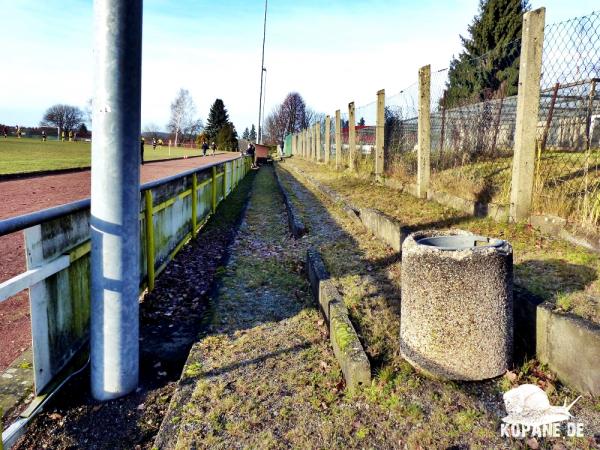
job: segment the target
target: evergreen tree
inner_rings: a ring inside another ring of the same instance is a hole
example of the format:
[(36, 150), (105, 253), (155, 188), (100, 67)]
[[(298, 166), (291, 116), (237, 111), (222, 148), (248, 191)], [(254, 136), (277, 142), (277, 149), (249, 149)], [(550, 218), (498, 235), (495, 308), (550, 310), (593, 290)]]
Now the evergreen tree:
[(256, 129), (254, 124), (252, 124), (249, 135), (249, 140), (253, 142), (255, 142), (257, 139), (257, 134)]
[(237, 133), (233, 124), (227, 123), (221, 128), (217, 134), (216, 139), (216, 143), (219, 149), (223, 151), (238, 151), (238, 144)]
[(479, 13), (468, 28), (468, 37), (460, 36), (464, 49), (459, 56), (451, 61), (448, 75), (447, 90), (444, 107), (451, 107), (470, 102), (477, 102), (492, 98), (501, 91), (502, 95), (510, 96), (517, 93), (520, 49), (520, 42), (516, 42), (521, 36), (523, 13), (529, 9), (528, 0), (480, 0)]
[(216, 138), (218, 133), (225, 125), (230, 124), (229, 119), (228, 113), (221, 99), (216, 99), (212, 106), (211, 106), (206, 126), (204, 130), (210, 141), (214, 141)]
[(242, 135), (242, 139), (246, 140), (250, 139), (249, 138), (250, 133), (248, 127), (246, 127)]

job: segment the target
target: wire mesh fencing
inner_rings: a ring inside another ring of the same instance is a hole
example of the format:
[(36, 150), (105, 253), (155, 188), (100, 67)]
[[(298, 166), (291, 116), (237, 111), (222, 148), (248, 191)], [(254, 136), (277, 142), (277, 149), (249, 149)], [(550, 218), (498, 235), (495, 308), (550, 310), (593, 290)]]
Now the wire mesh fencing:
[(398, 179), (403, 182), (414, 183), (416, 179), (417, 169), (417, 147), (418, 125), (418, 83), (415, 82), (398, 93), (387, 97), (384, 115), (384, 171), (386, 176)]
[(498, 46), (480, 57), (458, 60), (450, 68), (433, 72), (431, 78), (431, 188), (474, 201), (505, 205), (509, 204), (517, 101), (518, 71), (518, 57), (521, 43), (519, 39)]
[(534, 184), (533, 207), (537, 212), (554, 214), (584, 226), (594, 228), (600, 225), (600, 94), (599, 90), (600, 74), (600, 11), (590, 15), (545, 26), (537, 137), (536, 161)]
[(344, 169), (348, 167), (349, 165), (349, 117), (347, 112), (341, 112), (341, 149), (340, 168)]
[(355, 121), (356, 147), (355, 151), (357, 172), (369, 175), (374, 173), (374, 160), (376, 133), (377, 105), (376, 101), (360, 106), (355, 109)]

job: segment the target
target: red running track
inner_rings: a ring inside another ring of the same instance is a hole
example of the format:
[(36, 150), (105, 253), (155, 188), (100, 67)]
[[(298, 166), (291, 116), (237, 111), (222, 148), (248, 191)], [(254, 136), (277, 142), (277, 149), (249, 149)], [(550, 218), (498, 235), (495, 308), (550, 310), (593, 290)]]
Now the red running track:
[[(26, 178), (0, 182), (0, 220), (84, 199), (90, 196), (90, 170), (79, 172)], [(24, 351), (31, 346), (31, 336), (28, 297), (25, 291), (7, 300), (0, 303), (0, 373)], [(141, 169), (141, 183), (156, 180), (215, 162), (230, 160), (238, 157), (240, 153), (223, 153), (212, 156), (146, 163)], [(24, 245), (22, 231), (9, 235), (0, 237), (0, 283), (25, 271)]]

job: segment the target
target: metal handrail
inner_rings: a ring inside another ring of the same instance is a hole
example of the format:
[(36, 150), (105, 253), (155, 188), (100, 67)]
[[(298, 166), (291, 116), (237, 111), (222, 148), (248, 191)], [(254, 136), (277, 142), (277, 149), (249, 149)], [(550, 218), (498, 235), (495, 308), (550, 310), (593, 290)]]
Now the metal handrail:
[[(50, 221), (62, 216), (89, 208), (91, 203), (90, 198), (84, 199), (49, 208), (44, 209), (34, 212), (12, 217), (4, 220), (0, 220), (0, 237), (9, 234), (46, 222)], [(154, 181), (145, 183), (140, 186), (140, 192), (157, 187), (174, 180), (207, 170), (219, 165), (242, 158), (242, 156), (237, 157), (229, 160), (211, 163), (200, 168), (192, 169)]]

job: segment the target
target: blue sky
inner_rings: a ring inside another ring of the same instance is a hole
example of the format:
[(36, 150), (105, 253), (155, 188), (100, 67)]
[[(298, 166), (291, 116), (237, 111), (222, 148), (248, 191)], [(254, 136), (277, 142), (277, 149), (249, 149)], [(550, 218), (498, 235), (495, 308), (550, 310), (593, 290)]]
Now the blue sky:
[[(290, 91), (299, 91), (311, 108), (330, 114), (354, 100), (358, 105), (373, 102), (377, 90), (384, 88), (393, 95), (414, 82), (420, 65), (431, 64), (434, 70), (447, 66), (452, 55), (460, 52), (460, 38), (477, 11), (478, 0), (394, 0), (346, 1), (338, 0), (270, 0), (269, 5), (265, 64), (267, 68), (266, 105), (267, 112)], [(152, 122), (163, 128), (168, 121), (170, 104), (180, 87), (190, 90), (201, 118), (205, 120), (214, 98), (222, 98), (239, 132), (257, 121), (263, 10), (264, 2), (260, 0), (235, 1), (145, 0), (144, 10), (142, 128)], [(0, 0), (2, 56), (0, 62), (0, 123), (37, 125), (48, 105), (61, 102), (83, 106), (92, 93), (92, 2), (80, 0)], [(545, 6), (547, 24), (587, 14), (598, 8), (595, 0), (532, 0), (532, 7)]]

